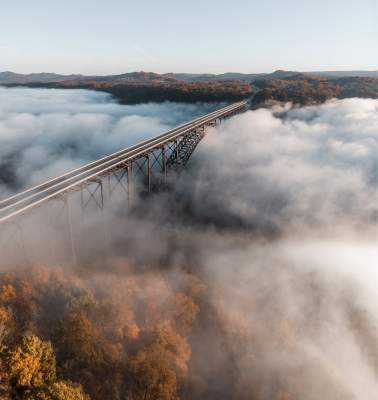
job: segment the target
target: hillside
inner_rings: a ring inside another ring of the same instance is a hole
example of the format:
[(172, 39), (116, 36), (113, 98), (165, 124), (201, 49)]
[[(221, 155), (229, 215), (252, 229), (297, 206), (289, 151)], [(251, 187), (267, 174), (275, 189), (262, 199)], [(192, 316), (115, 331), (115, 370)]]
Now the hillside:
[[(323, 72), (318, 74), (302, 73), (291, 71), (278, 70), (269, 74), (242, 74), (238, 73), (212, 74), (159, 74), (151, 72), (136, 72), (103, 76), (63, 75), (48, 73), (22, 75), (9, 72), (0, 72), (0, 84), (7, 86), (20, 86), (58, 88), (79, 88), (104, 91), (113, 94), (122, 104), (133, 104), (145, 102), (160, 102), (164, 101), (187, 102), (208, 102), (235, 101), (253, 96), (254, 107), (259, 107), (274, 101), (284, 102), (289, 101), (296, 104), (307, 104), (320, 103), (330, 98), (360, 97), (365, 98), (377, 98), (378, 78), (374, 77), (375, 71)], [(355, 73), (362, 76), (351, 76)]]
[(133, 104), (152, 101), (157, 102), (167, 101), (186, 102), (196, 102), (201, 101), (206, 102), (237, 101), (252, 95), (252, 89), (249, 83), (237, 80), (219, 81), (187, 82), (178, 80), (171, 77), (148, 72), (136, 72), (118, 75), (91, 77), (82, 77), (75, 79), (67, 79), (62, 81), (46, 82), (7, 83), (6, 86), (15, 86), (21, 84), (25, 86), (32, 87), (63, 88), (78, 88), (104, 91), (113, 94), (122, 104)]
[(13, 84), (17, 83), (21, 84), (25, 84), (33, 82), (55, 82), (76, 79), (83, 77), (82, 75), (61, 75), (53, 73), (43, 73), (45, 72), (40, 73), (22, 74), (15, 73), (10, 71), (0, 72), (0, 84)]
[(254, 95), (254, 103), (255, 107), (269, 103), (273, 101), (284, 102), (290, 102), (301, 105), (321, 103), (331, 98), (348, 98), (352, 97), (371, 98), (378, 98), (378, 78), (364, 77), (350, 77), (332, 78), (303, 74), (297, 74), (283, 79), (272, 78), (256, 80), (253, 85), (258, 88), (258, 92)]
[(293, 71), (277, 70), (271, 73), (247, 73), (229, 72), (220, 74), (182, 73), (171, 73), (159, 74), (151, 72), (134, 72), (112, 75), (87, 76), (80, 74), (64, 75), (52, 73), (41, 73), (21, 74), (8, 71), (0, 72), (0, 84), (14, 84), (18, 83), (22, 84), (36, 82), (61, 82), (74, 80), (107, 81), (178, 81), (190, 82), (205, 81), (222, 81), (235, 80), (251, 82), (257, 80), (274, 78), (281, 79), (290, 77), (299, 74), (320, 76), (330, 78), (355, 77), (363, 77), (378, 78), (378, 71), (325, 71), (303, 72)]

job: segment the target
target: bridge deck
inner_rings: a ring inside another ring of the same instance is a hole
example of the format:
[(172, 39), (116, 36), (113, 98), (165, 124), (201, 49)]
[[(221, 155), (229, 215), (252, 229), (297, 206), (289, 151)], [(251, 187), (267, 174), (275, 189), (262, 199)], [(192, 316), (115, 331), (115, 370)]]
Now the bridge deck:
[(191, 121), (179, 126), (153, 138), (146, 140), (127, 148), (121, 150), (59, 176), (1, 201), (0, 202), (0, 223), (8, 220), (18, 215), (38, 206), (51, 199), (62, 195), (70, 191), (78, 189), (84, 185), (115, 170), (123, 168), (131, 161), (144, 156), (149, 153), (194, 131), (212, 124), (219, 118), (225, 118), (236, 113), (245, 108), (247, 102), (243, 101), (228, 106)]

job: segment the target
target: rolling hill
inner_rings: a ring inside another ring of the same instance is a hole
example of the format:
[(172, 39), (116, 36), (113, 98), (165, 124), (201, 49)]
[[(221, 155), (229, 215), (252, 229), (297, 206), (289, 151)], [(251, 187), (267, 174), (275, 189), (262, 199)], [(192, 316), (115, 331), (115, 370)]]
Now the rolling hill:
[(253, 105), (258, 107), (273, 102), (290, 102), (303, 105), (323, 102), (330, 98), (360, 97), (367, 98), (377, 98), (378, 88), (377, 71), (340, 71), (312, 73), (300, 73), (293, 71), (278, 70), (268, 74), (243, 74), (239, 73), (211, 74), (178, 74), (174, 73), (160, 74), (144, 71), (102, 76), (64, 75), (49, 73), (18, 74), (8, 71), (0, 73), (0, 85), (54, 88), (78, 88), (104, 91), (112, 94), (123, 104), (133, 104), (152, 101), (157, 102), (167, 101), (186, 102), (210, 102), (235, 101), (253, 96)]

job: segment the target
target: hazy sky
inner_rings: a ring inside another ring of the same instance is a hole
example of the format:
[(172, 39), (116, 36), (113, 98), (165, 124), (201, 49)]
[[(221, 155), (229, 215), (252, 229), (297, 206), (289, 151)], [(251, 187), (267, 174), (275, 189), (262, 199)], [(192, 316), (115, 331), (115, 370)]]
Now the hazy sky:
[(105, 1), (83, 0), (0, 0), (0, 70), (10, 70), (23, 73), (30, 72), (51, 71), (63, 73), (107, 74), (139, 70), (162, 72), (222, 72), (229, 71), (252, 72), (268, 72), (276, 69), (313, 70), (378, 69), (378, 4), (377, 0), (199, 0), (182, 1), (178, 0), (109, 0)]

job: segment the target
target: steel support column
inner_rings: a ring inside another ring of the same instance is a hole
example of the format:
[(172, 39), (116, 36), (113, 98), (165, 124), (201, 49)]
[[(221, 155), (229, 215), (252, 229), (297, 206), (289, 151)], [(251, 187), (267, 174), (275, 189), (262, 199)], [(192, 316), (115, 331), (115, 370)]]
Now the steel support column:
[(67, 219), (69, 235), (70, 246), (71, 250), (72, 262), (74, 267), (77, 267), (77, 254), (75, 245), (73, 229), (72, 224), (71, 212), (69, 202), (67, 198), (67, 196), (65, 196), (63, 201), (66, 209), (67, 215)]
[(163, 181), (165, 185), (166, 183), (167, 168), (166, 161), (166, 156), (165, 145), (164, 147), (163, 145), (161, 155), (162, 159), (162, 163)]
[(128, 208), (131, 208), (132, 196), (132, 184), (133, 168), (133, 162), (132, 160), (128, 163), (127, 168), (127, 180), (128, 204)]
[(147, 158), (147, 178), (148, 188), (148, 192), (152, 191), (151, 190), (151, 165), (150, 156), (148, 153)]

